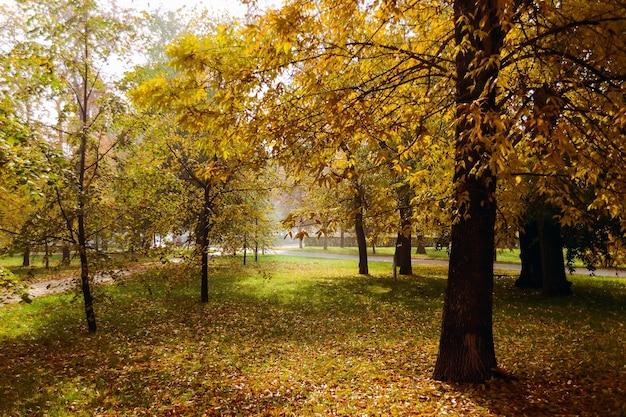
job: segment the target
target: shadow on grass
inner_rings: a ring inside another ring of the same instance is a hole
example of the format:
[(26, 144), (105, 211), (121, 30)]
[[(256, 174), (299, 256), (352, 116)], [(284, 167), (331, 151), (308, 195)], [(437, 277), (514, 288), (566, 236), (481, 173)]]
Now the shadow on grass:
[(564, 300), (543, 300), (536, 294), (523, 295), (511, 289), (511, 281), (499, 280), (496, 286), (496, 335), (501, 366), (520, 377), (518, 381), (492, 381), (485, 385), (455, 386), (429, 380), (436, 355), (444, 280), (427, 270), (428, 277), (404, 277), (393, 283), (388, 275), (357, 276), (339, 266), (329, 271), (326, 264), (305, 267), (273, 264), (265, 265), (273, 273), (231, 264), (215, 266), (211, 278), (211, 301), (205, 305), (198, 302), (197, 271), (146, 273), (108, 287), (98, 306), (99, 334), (86, 335), (80, 303), (67, 296), (37, 299), (31, 306), (13, 306), (13, 313), (0, 312), (2, 319), (32, 321), (31, 327), (0, 338), (0, 415), (119, 415), (136, 414), (177, 415), (255, 415), (288, 414), (302, 415), (423, 414), (488, 415), (623, 415), (624, 373), (623, 365), (624, 329), (619, 327), (619, 317), (606, 314), (625, 312), (623, 298), (624, 288), (606, 292), (590, 289), (587, 295)]

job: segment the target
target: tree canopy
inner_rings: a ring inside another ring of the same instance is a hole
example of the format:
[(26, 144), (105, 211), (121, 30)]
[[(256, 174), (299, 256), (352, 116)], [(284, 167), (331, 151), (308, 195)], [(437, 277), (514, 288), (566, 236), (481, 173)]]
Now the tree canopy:
[[(359, 273), (368, 274), (366, 244), (443, 230), (452, 234), (450, 265), (435, 378), (460, 382), (483, 381), (498, 374), (492, 329), (493, 258), (496, 247), (523, 239), (537, 221), (540, 235), (555, 237), (543, 252), (562, 259), (562, 244), (570, 245), (571, 254), (605, 262), (624, 259), (626, 171), (623, 144), (626, 131), (626, 5), (623, 1), (416, 0), (286, 0), (278, 7), (261, 11), (249, 0), (250, 13), (243, 19), (199, 17), (187, 26), (178, 26), (173, 16), (153, 17), (115, 8), (99, 9), (94, 1), (21, 1), (14, 20), (3, 23), (2, 61), (4, 86), (0, 103), (0, 173), (11, 209), (2, 213), (0, 228), (11, 235), (28, 234), (27, 243), (62, 235), (56, 226), (39, 235), (42, 213), (56, 203), (56, 213), (45, 218), (66, 228), (63, 238), (81, 255), (88, 322), (95, 324), (89, 293), (87, 253), (98, 235), (114, 236), (133, 248), (150, 248), (156, 236), (190, 236), (203, 266), (201, 299), (208, 302), (208, 250), (216, 246), (235, 252), (269, 240), (273, 231), (271, 197), (285, 178), (298, 186), (308, 203), (295, 208), (282, 224), (294, 228), (305, 218), (317, 223), (319, 235), (354, 227), (360, 250)], [(108, 61), (128, 54), (142, 41), (144, 59), (115, 84), (106, 74)], [(152, 43), (139, 36), (154, 33)], [(149, 23), (134, 31), (132, 24)], [(602, 257), (589, 254), (600, 248)]]

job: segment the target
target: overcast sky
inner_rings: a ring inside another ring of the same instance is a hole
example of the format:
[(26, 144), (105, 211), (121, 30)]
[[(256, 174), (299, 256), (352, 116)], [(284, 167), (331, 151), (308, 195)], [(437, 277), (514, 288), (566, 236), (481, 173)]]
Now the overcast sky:
[[(172, 10), (176, 10), (182, 7), (187, 9), (191, 9), (194, 7), (206, 8), (207, 10), (214, 11), (218, 14), (226, 13), (232, 16), (243, 17), (246, 12), (246, 7), (237, 0), (162, 0), (130, 0), (130, 5), (139, 9), (158, 9), (160, 8)], [(122, 6), (129, 1), (118, 1), (118, 5)]]

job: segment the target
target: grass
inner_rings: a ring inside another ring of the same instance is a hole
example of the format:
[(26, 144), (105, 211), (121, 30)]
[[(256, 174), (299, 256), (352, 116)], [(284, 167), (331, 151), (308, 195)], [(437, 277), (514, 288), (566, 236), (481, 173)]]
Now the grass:
[(127, 416), (150, 415), (205, 416), (450, 415), (493, 416), (626, 416), (626, 332), (623, 319), (626, 315), (626, 282), (616, 279), (573, 278), (576, 296), (548, 300), (536, 292), (522, 292), (513, 288), (513, 278), (497, 278), (494, 297), (494, 327), (499, 365), (519, 378), (513, 381), (494, 380), (480, 385), (445, 384), (430, 379), (436, 358), (446, 270), (439, 266), (416, 266), (414, 275), (392, 283), (388, 263), (370, 262), (371, 276), (355, 275), (355, 262), (265, 255), (260, 263), (243, 266), (228, 260), (215, 261), (211, 272), (210, 303), (199, 304), (197, 271), (180, 266), (168, 266), (95, 289), (100, 330), (94, 336), (86, 333), (80, 302), (71, 294), (38, 298), (30, 305), (13, 305), (0, 308), (0, 416)]
[[(37, 253), (30, 256), (30, 266), (26, 267), (22, 266), (23, 260), (22, 256), (0, 256), (0, 267), (8, 269), (14, 274), (27, 282), (31, 282), (52, 279), (80, 272), (80, 261), (76, 256), (72, 257), (68, 266), (61, 263), (62, 257), (60, 254), (54, 254), (49, 257), (49, 267), (46, 268), (43, 254)], [(157, 260), (158, 256), (133, 256), (127, 253), (108, 254), (108, 258), (99, 258), (90, 257), (90, 270), (105, 269), (127, 267), (139, 262), (147, 262)]]
[[(334, 247), (330, 246), (325, 250), (320, 246), (306, 246), (300, 249), (307, 252), (322, 253), (327, 253), (351, 255), (358, 255), (358, 247)], [(445, 248), (437, 251), (434, 247), (426, 247), (426, 254), (416, 254), (414, 249), (413, 252), (413, 258), (420, 259), (431, 259), (448, 260), (449, 256)], [(519, 252), (519, 249), (503, 249), (497, 251), (497, 262), (520, 264)], [(368, 255), (377, 256), (394, 256), (395, 247), (376, 247), (374, 252), (371, 247), (368, 247)]]

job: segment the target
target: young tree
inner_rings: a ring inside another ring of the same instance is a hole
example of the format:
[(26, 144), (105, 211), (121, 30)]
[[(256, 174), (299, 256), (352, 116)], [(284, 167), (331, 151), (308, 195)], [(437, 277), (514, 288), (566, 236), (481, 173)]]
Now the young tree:
[[(227, 224), (239, 211), (223, 212), (228, 203), (239, 209), (247, 199), (239, 191), (254, 189), (254, 184), (244, 184), (250, 173), (262, 172), (266, 165), (266, 151), (260, 140), (248, 141), (239, 135), (239, 128), (248, 121), (246, 101), (252, 100), (254, 89), (259, 84), (249, 83), (245, 73), (251, 69), (250, 60), (240, 53), (246, 48), (234, 25), (218, 25), (208, 28), (209, 32), (203, 35), (187, 34), (180, 36), (168, 47), (169, 69), (143, 83), (132, 91), (131, 95), (135, 103), (149, 110), (172, 118), (177, 127), (169, 131), (166, 145), (180, 171), (180, 177), (199, 190), (202, 203), (197, 206), (197, 223), (195, 229), (196, 247), (202, 263), (201, 298), (203, 302), (208, 302), (208, 254), (211, 234), (216, 225)], [(238, 237), (240, 242), (245, 242), (247, 228), (236, 228), (242, 233)], [(230, 201), (226, 197), (231, 194), (239, 196)], [(236, 247), (247, 247), (243, 244)]]
[[(123, 103), (112, 94), (104, 79), (106, 63), (130, 41), (131, 26), (133, 22), (129, 19), (123, 24), (118, 10), (114, 8), (103, 10), (92, 0), (73, 2), (62, 0), (49, 1), (25, 0), (19, 2), (29, 26), (26, 32), (29, 37), (23, 44), (28, 50), (37, 52), (38, 56), (44, 57), (52, 75), (48, 88), (58, 105), (56, 114), (50, 114), (59, 121), (55, 125), (63, 141), (63, 150), (71, 161), (74, 173), (66, 178), (66, 182), (56, 195), (60, 211), (67, 228), (68, 238), (74, 245), (79, 255), (81, 266), (81, 286), (89, 332), (95, 332), (97, 328), (91, 288), (88, 253), (90, 240), (98, 227), (90, 227), (88, 223), (98, 206), (97, 182), (107, 158), (123, 138), (121, 132), (116, 131), (114, 115), (123, 110)], [(49, 120), (41, 120), (44, 125), (53, 125)]]

